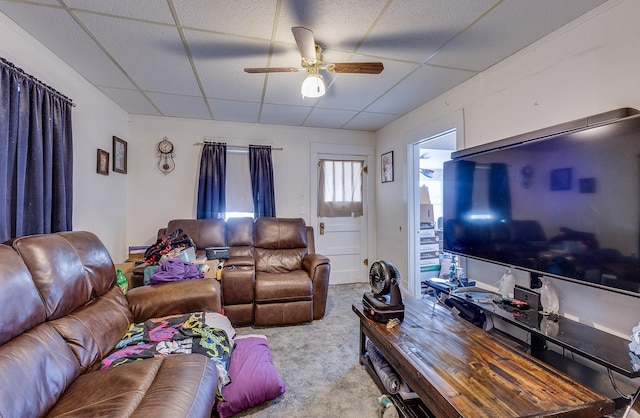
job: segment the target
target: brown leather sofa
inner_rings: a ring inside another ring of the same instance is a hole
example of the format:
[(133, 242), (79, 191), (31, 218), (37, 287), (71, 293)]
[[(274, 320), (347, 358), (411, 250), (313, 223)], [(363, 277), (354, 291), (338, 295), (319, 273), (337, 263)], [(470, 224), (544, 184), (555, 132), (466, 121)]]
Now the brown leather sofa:
[[(330, 269), (330, 259), (315, 252), (313, 229), (300, 218), (282, 218), (262, 217), (255, 220), (251, 218), (232, 218), (227, 221), (220, 219), (183, 219), (171, 220), (166, 228), (158, 230), (158, 237), (172, 232), (179, 228), (190, 235), (196, 246), (196, 253), (204, 256), (206, 247), (230, 247), (230, 258), (225, 261), (222, 273), (222, 294), (224, 313), (234, 325), (274, 326), (304, 323), (319, 319), (325, 315)], [(141, 283), (144, 265), (134, 269), (134, 282)]]
[(116, 285), (114, 265), (106, 249), (96, 236), (88, 232), (66, 232), (18, 238), (7, 244), (0, 244), (0, 374), (0, 417), (80, 416), (157, 417), (210, 417), (215, 400), (218, 376), (214, 363), (201, 354), (187, 354), (143, 360), (104, 370), (97, 370), (101, 360), (111, 352), (133, 322), (140, 322), (152, 317), (205, 310), (220, 311), (220, 285), (215, 279), (197, 279), (132, 289), (126, 297)]

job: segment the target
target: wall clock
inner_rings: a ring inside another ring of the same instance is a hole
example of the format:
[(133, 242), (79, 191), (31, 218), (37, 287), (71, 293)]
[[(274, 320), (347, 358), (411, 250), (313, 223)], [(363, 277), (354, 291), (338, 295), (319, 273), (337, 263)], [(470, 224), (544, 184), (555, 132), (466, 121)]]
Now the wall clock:
[(527, 189), (531, 187), (533, 181), (534, 171), (533, 167), (528, 164), (522, 168), (520, 174), (520, 178), (521, 184), (523, 188)]
[(159, 171), (166, 175), (172, 171), (175, 167), (175, 163), (173, 157), (174, 146), (172, 142), (165, 136), (157, 145), (157, 152), (158, 160), (157, 167)]

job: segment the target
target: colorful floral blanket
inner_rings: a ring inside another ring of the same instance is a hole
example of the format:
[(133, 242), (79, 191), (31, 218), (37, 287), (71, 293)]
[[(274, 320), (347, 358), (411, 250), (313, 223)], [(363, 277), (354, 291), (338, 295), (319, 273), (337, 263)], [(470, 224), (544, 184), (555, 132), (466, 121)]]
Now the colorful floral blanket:
[(228, 369), (231, 357), (232, 343), (224, 330), (206, 325), (204, 311), (190, 314), (175, 315), (151, 319), (144, 322), (131, 324), (129, 329), (123, 338), (116, 346), (116, 351), (102, 360), (101, 369), (104, 369), (147, 358), (152, 358), (185, 353), (198, 353), (206, 356), (215, 362), (219, 376), (217, 396), (222, 401), (222, 387), (230, 382), (228, 375)]

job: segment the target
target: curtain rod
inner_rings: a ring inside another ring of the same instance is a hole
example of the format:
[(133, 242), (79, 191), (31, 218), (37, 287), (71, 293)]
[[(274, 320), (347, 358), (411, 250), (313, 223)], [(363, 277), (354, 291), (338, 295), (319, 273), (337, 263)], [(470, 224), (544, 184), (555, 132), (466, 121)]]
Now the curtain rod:
[(52, 93), (60, 97), (71, 104), (74, 108), (76, 105), (73, 100), (69, 98), (55, 89), (39, 80), (35, 77), (27, 73), (23, 70), (5, 59), (0, 57), (0, 65), (3, 65), (39, 85), (50, 91)]
[[(228, 150), (229, 149), (249, 149), (249, 146), (235, 145), (227, 145)], [(196, 142), (192, 145), (197, 146), (203, 145), (207, 143), (215, 143), (215, 141), (205, 141), (203, 142)], [(283, 148), (271, 147), (272, 150), (281, 151), (283, 150)], [(258, 145), (261, 146), (265, 146), (263, 145)]]

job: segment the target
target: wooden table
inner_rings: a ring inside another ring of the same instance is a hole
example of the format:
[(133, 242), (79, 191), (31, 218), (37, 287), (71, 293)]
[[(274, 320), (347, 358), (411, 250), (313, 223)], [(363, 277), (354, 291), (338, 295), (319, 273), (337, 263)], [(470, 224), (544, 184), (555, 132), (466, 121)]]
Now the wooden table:
[(527, 354), (506, 346), (484, 331), (462, 319), (444, 307), (431, 301), (420, 299), (405, 300), (405, 318), (401, 324), (391, 329), (366, 317), (362, 312), (362, 307), (353, 305), (352, 309), (360, 319), (360, 362), (367, 367), (365, 336), (372, 341), (396, 371), (418, 395), (420, 399), (436, 417), (485, 417), (489, 418), (510, 417), (598, 417), (615, 412), (614, 402)]

